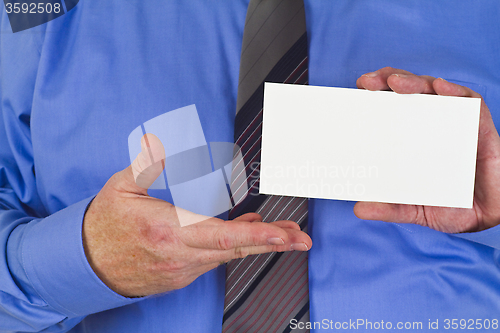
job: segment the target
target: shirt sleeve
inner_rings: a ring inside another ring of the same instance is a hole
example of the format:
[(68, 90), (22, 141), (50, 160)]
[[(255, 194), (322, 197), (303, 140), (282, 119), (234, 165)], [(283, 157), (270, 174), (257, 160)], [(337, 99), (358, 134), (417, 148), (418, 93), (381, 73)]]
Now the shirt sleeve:
[(114, 292), (99, 280), (88, 263), (82, 245), (82, 225), (85, 212), (91, 198), (85, 199), (51, 215), (47, 213), (38, 194), (30, 134), (30, 114), (38, 67), (40, 61), (43, 37), (43, 27), (12, 34), (5, 11), (1, 11), (0, 18), (0, 244), (0, 332), (66, 332), (81, 321), (86, 315), (129, 304), (141, 299), (124, 297)]

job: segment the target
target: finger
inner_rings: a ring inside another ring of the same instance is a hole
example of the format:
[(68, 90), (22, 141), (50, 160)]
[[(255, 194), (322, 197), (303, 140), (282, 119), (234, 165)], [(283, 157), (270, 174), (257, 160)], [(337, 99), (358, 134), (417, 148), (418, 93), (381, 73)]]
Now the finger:
[(301, 228), (299, 224), (293, 221), (284, 220), (280, 221), (271, 222), (272, 224), (281, 228), (288, 229), (301, 230)]
[(361, 89), (365, 89), (374, 91), (383, 90), (391, 90), (387, 82), (388, 77), (394, 74), (399, 74), (414, 75), (409, 72), (404, 70), (392, 68), (393, 67), (386, 67), (381, 69), (374, 72), (364, 74), (359, 78), (356, 83), (357, 87)]
[(363, 202), (358, 202), (354, 208), (355, 215), (360, 218), (370, 220), (378, 220), (387, 222), (410, 223), (428, 227), (438, 231), (450, 233), (479, 231), (476, 219), (476, 211), (473, 209), (457, 208), (441, 207), (434, 207), (418, 205), (392, 204), (385, 203)]
[[(197, 214), (183, 209), (179, 207), (175, 207), (176, 217), (179, 226), (184, 227), (203, 222), (203, 227), (219, 227), (222, 220), (213, 217)], [(233, 220), (235, 222), (261, 222), (262, 218), (260, 214), (256, 213), (248, 213), (238, 217)], [(291, 221), (279, 221), (283, 223), (283, 227), (292, 228), (296, 228), (296, 223)]]
[[(262, 217), (260, 214), (256, 213), (247, 213), (236, 218), (232, 221), (253, 222), (262, 222)], [(295, 222), (287, 220), (279, 220), (281, 221), (270, 222), (273, 224), (281, 228), (286, 228), (300, 230), (300, 226)]]
[(305, 233), (299, 230), (293, 229), (287, 229), (288, 236), (288, 240), (285, 244), (281, 245), (272, 245), (254, 246), (242, 248), (236, 248), (229, 251), (229, 254), (233, 256), (231, 259), (242, 257), (243, 254), (248, 255), (272, 252), (297, 251), (308, 251), (312, 246), (312, 241), (310, 237)]
[(111, 179), (110, 186), (115, 190), (122, 193), (129, 193), (147, 196), (147, 190), (163, 171), (164, 167), (165, 154), (163, 146), (158, 138), (152, 134), (145, 134), (141, 140), (141, 146), (142, 150), (129, 167), (114, 175)]
[(354, 207), (354, 213), (358, 218), (366, 220), (375, 220), (388, 222), (409, 223), (423, 223), (422, 219), (424, 219), (422, 206), (409, 205), (372, 202), (357, 202)]
[(242, 215), (234, 219), (233, 221), (238, 221), (255, 222), (260, 222), (262, 221), (262, 217), (260, 214), (256, 213), (248, 213), (243, 215)]
[[(301, 235), (301, 241), (306, 241), (311, 242), (309, 236), (296, 228), (290, 221), (286, 222), (272, 223), (257, 222), (221, 221), (216, 225), (211, 221), (196, 224), (185, 228), (181, 228), (180, 232), (183, 243), (191, 247), (208, 249), (227, 250), (250, 246), (275, 245), (281, 245), (290, 244), (290, 236)], [(280, 223), (288, 228), (279, 227)]]
[(164, 148), (160, 140), (154, 134), (146, 133), (141, 139), (141, 152), (132, 163), (131, 168), (137, 185), (141, 188), (148, 189), (159, 176), (164, 168), (165, 152)]
[(306, 242), (298, 242), (296, 243), (288, 244), (281, 246), (260, 246), (246, 247), (236, 248), (221, 255), (222, 261), (227, 261), (235, 259), (244, 258), (250, 255), (255, 255), (274, 252), (278, 252), (297, 251), (303, 252), (308, 251), (312, 246)]
[(387, 83), (391, 90), (397, 93), (404, 94), (434, 94), (433, 82), (436, 78), (429, 76), (419, 76), (411, 74), (391, 74), (387, 79)]
[(437, 94), (446, 96), (450, 96), (469, 97), (481, 98), (481, 95), (475, 92), (469, 88), (456, 84), (447, 81), (441, 78), (439, 78), (433, 81), (433, 87)]
[(188, 246), (198, 248), (222, 250), (229, 250), (238, 247), (266, 245), (284, 245), (288, 240), (288, 236), (287, 231), (272, 224), (261, 222), (219, 221), (215, 226), (213, 220), (191, 225), (185, 228), (181, 228), (180, 232), (183, 242)]
[[(256, 213), (247, 213), (236, 218), (232, 221), (249, 222), (262, 222), (262, 218), (260, 214)], [(281, 228), (286, 228), (300, 230), (300, 226), (295, 222), (287, 220), (281, 220), (279, 221), (271, 222), (272, 224)]]
[(234, 249), (226, 250), (208, 250), (198, 251), (199, 263), (207, 263), (211, 262), (214, 263), (227, 262), (233, 259), (239, 258), (243, 258), (249, 255), (259, 254), (273, 252), (296, 251), (308, 251), (312, 246), (312, 241), (308, 235), (298, 230), (290, 230), (289, 241), (282, 245), (264, 245), (258, 246), (236, 247)]

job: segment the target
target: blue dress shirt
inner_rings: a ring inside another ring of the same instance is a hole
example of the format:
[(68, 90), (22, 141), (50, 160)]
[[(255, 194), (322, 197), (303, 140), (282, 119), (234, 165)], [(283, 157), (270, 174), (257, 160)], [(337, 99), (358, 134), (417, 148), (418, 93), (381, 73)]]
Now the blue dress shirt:
[[(81, 241), (82, 220), (87, 205), (111, 175), (129, 165), (127, 137), (139, 125), (165, 112), (195, 103), (207, 142), (232, 142), (242, 36), (248, 0), (98, 1), (82, 0), (70, 12), (46, 24), (13, 35), (5, 11), (0, 16), (0, 246), (4, 250), (0, 258), (0, 332), (221, 332), (225, 274), (223, 266), (207, 273), (186, 288), (158, 296), (130, 300), (113, 292), (98, 279), (86, 260)], [(475, 330), (488, 332), (500, 329), (500, 274), (499, 269), (500, 227), (458, 237), (418, 226), (359, 220), (352, 214), (353, 202), (310, 199), (310, 231), (314, 243), (309, 262), (311, 320), (319, 332), (327, 327), (342, 330), (372, 331), (379, 327), (395, 329), (422, 322), (420, 331), (444, 331), (454, 320), (488, 322), (490, 327)], [(388, 66), (443, 78), (467, 86), (482, 94), (498, 127), (500, 121), (500, 9), (497, 1), (400, 1), (306, 0), (310, 63), (310, 85), (353, 87), (361, 74)], [(438, 330), (428, 329), (437, 322)], [(161, 196), (160, 190), (150, 194)]]

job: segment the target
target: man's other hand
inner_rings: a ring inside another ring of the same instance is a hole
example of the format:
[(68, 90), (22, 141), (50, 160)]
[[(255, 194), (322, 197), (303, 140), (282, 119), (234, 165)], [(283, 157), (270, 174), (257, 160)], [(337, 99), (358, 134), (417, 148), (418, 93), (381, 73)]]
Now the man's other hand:
[[(466, 209), (367, 202), (357, 202), (354, 208), (354, 212), (360, 219), (380, 220), (389, 222), (412, 223), (429, 227), (439, 231), (454, 233), (480, 231), (498, 225), (500, 221), (500, 139), (487, 106), (482, 99), (481, 105), (474, 194), (473, 209)], [(439, 78), (427, 76), (418, 76), (403, 70), (388, 67), (363, 75), (357, 81), (357, 88), (372, 90), (392, 90), (397, 93), (406, 94), (418, 93), (481, 98), (479, 94), (466, 87), (451, 83)], [(420, 156), (415, 156), (416, 160)]]
[[(131, 297), (151, 295), (185, 287), (201, 275), (223, 263), (233, 259), (266, 252), (296, 250), (305, 251), (311, 248), (312, 242), (310, 238), (294, 221), (279, 221), (271, 223), (263, 223), (259, 214), (251, 213), (243, 215), (231, 222), (211, 217), (204, 217), (175, 207), (167, 202), (148, 196), (147, 189), (162, 172), (165, 158), (163, 147), (157, 137), (147, 133), (142, 139), (142, 151), (130, 167), (112, 176), (92, 202), (84, 218), (83, 231), (83, 242), (88, 261), (99, 278), (113, 290), (122, 295)], [(179, 223), (179, 214), (184, 220), (191, 219), (201, 222), (181, 227)]]

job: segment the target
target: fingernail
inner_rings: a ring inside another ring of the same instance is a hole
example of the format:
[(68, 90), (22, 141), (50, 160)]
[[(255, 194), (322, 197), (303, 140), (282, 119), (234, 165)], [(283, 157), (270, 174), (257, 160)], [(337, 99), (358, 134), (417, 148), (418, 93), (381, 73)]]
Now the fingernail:
[(361, 76), (363, 76), (371, 78), (378, 76), (378, 73), (376, 72), (370, 72), (372, 73), (367, 73)]
[(304, 243), (295, 243), (291, 245), (290, 249), (293, 251), (307, 251), (309, 250), (308, 246)]
[(285, 243), (283, 239), (281, 238), (269, 238), (267, 241), (269, 245), (284, 245)]
[(445, 82), (449, 82), (443, 78), (439, 77), (441, 78), (437, 78), (440, 80), (444, 81)]
[(405, 74), (391, 74), (394, 76), (402, 78), (406, 78), (409, 76)]

